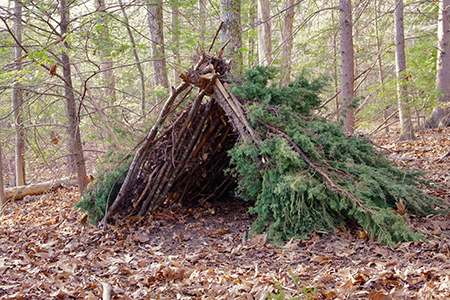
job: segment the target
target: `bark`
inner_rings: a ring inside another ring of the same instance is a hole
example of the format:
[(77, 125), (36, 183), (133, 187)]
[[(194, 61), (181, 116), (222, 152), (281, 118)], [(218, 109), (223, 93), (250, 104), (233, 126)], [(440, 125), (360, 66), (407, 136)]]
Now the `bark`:
[(16, 199), (20, 199), (28, 195), (35, 195), (42, 194), (50, 190), (54, 189), (63, 185), (67, 186), (71, 186), (76, 185), (78, 181), (76, 177), (64, 177), (66, 178), (61, 178), (57, 180), (53, 180), (31, 185), (19, 187), (7, 188), (4, 190), (5, 200)]
[(155, 85), (164, 87), (165, 89), (169, 89), (169, 84), (166, 69), (166, 62), (164, 46), (163, 25), (163, 18), (162, 1), (148, 0), (148, 22), (152, 41), (153, 61), (153, 65), (155, 76)]
[(220, 33), (222, 43), (224, 44), (230, 41), (228, 45), (225, 50), (225, 57), (231, 61), (232, 70), (238, 70), (238, 68), (242, 66), (242, 53), (240, 50), (242, 46), (241, 29), (241, 22), (240, 15), (241, 5), (240, 0), (221, 0), (221, 18), (223, 22), (222, 29)]
[[(110, 106), (113, 107), (116, 101), (116, 91), (115, 86), (116, 80), (112, 69), (113, 67), (113, 63), (110, 57), (111, 57), (108, 47), (103, 47), (101, 51), (102, 62), (101, 66), (104, 84), (105, 84), (104, 93), (105, 98)], [(105, 0), (96, 0), (96, 4), (99, 11), (104, 13), (106, 9)], [(109, 36), (109, 30), (108, 25), (106, 21), (101, 21), (104, 29), (102, 33), (104, 37)]]
[[(381, 49), (382, 41), (379, 32), (379, 27), (378, 20), (379, 16), (378, 13), (379, 11), (378, 0), (374, 1), (375, 5), (375, 29), (377, 48), (378, 58), (377, 56), (378, 66), (378, 74), (379, 76), (380, 86), (383, 86), (384, 84), (383, 63), (382, 65)], [(386, 121), (389, 116), (389, 112), (388, 110), (390, 106), (386, 106), (384, 112), (384, 121)], [(389, 133), (389, 126), (385, 126), (385, 133)]]
[(256, 0), (251, 0), (251, 6), (249, 10), (249, 22), (251, 30), (250, 31), (248, 39), (249, 43), (248, 52), (248, 66), (250, 67), (254, 65), (258, 65), (258, 59), (257, 50), (255, 51), (257, 43), (255, 39), (256, 27), (256, 17), (257, 13), (256, 9), (257, 5)]
[(258, 32), (258, 48), (259, 64), (268, 66), (272, 64), (271, 45), (271, 21), (269, 20), (270, 16), (270, 0), (258, 0), (258, 21), (259, 25)]
[(343, 129), (345, 133), (349, 135), (354, 132), (354, 110), (352, 107), (354, 88), (354, 54), (353, 49), (352, 26), (351, 0), (340, 0), (340, 20), (341, 42), (341, 104), (340, 117), (343, 122)]
[(411, 116), (411, 110), (409, 106), (408, 99), (405, 74), (406, 66), (405, 46), (404, 39), (403, 10), (403, 0), (396, 0), (395, 15), (395, 33), (396, 63), (397, 85), (397, 97), (401, 129), (401, 134), (399, 140), (410, 140), (414, 138)]
[[(336, 31), (334, 35), (333, 36), (333, 58), (334, 56), (333, 63), (333, 79), (335, 94), (335, 103), (334, 101), (335, 106), (336, 118), (339, 123), (340, 118), (340, 114), (338, 113), (340, 108), (339, 97), (336, 97), (340, 94), (338, 70), (338, 56), (339, 48), (337, 40), (338, 40), (337, 35), (340, 33)], [(334, 10), (331, 11), (332, 14), (333, 24), (335, 19), (335, 15)]]
[(284, 24), (282, 32), (282, 40), (284, 44), (282, 51), (281, 61), (282, 83), (283, 86), (287, 86), (290, 82), (291, 64), (291, 55), (293, 44), (292, 30), (293, 28), (293, 21), (295, 13), (294, 8), (294, 0), (286, 0), (286, 7), (287, 11), (285, 13), (284, 20)]
[(181, 65), (181, 59), (179, 49), (180, 45), (179, 40), (179, 28), (180, 24), (179, 17), (179, 13), (178, 2), (177, 4), (176, 2), (172, 4), (172, 43), (174, 47), (173, 48), (174, 66), (173, 71), (174, 83), (180, 82), (179, 81), (179, 68)]
[[(77, 106), (73, 90), (70, 61), (68, 54), (68, 44), (66, 39), (63, 43), (67, 51), (61, 51), (61, 58), (63, 70), (63, 74), (65, 82), (64, 87), (64, 92), (66, 100), (66, 111), (68, 116), (69, 122), (68, 138), (70, 142), (71, 152), (73, 159), (74, 169), (76, 169), (80, 193), (83, 197), (85, 187), (87, 186), (87, 177), (84, 157), (79, 127), (79, 119), (77, 113)], [(60, 8), (61, 22), (60, 24), (61, 36), (63, 36), (67, 33), (69, 21), (68, 16), (68, 8), (65, 0), (60, 0)]]
[[(15, 180), (16, 186), (21, 186), (25, 185), (25, 172), (24, 149), (23, 126), (22, 113), (23, 97), (20, 83), (16, 80), (13, 82), (12, 97), (12, 101), (15, 130)], [(16, 39), (16, 43), (14, 47), (14, 51), (15, 69), (17, 73), (15, 79), (19, 76), (22, 66), (20, 59), (22, 55), (22, 49), (20, 46), (22, 39), (22, 24), (21, 20), (22, 16), (22, 6), (19, 0), (15, 0), (14, 17), (14, 32)]]
[(137, 63), (137, 66), (140, 77), (141, 87), (141, 110), (142, 116), (145, 116), (146, 108), (146, 98), (145, 79), (140, 60), (137, 52), (135, 39), (130, 27), (128, 17), (123, 4), (121, 0), (118, 0), (119, 4), (121, 8), (124, 19), (124, 21), (130, 40), (133, 50), (133, 54), (135, 59)]
[(442, 95), (438, 100), (439, 105), (434, 108), (431, 116), (427, 124), (432, 127), (445, 127), (450, 126), (450, 110), (449, 106), (450, 100), (450, 20), (450, 0), (441, 0), (439, 6), (438, 35), (439, 44), (438, 45), (437, 70), (436, 75), (436, 87)]
[(0, 144), (0, 205), (3, 207), (5, 205), (6, 201), (4, 190), (4, 185), (3, 168), (2, 151), (2, 147)]

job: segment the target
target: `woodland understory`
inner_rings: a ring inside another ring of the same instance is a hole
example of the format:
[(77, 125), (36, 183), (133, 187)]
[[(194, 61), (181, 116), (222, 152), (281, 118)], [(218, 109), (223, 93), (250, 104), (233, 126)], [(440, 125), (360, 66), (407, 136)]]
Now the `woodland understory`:
[[(314, 233), (308, 240), (293, 240), (278, 246), (266, 242), (266, 235), (246, 236), (255, 216), (248, 214), (247, 207), (252, 204), (228, 197), (208, 201), (200, 207), (163, 207), (155, 213), (142, 217), (133, 217), (118, 226), (89, 225), (85, 213), (72, 209), (79, 198), (76, 188), (66, 187), (38, 196), (28, 196), (21, 200), (9, 203), (1, 220), (0, 299), (106, 299), (110, 295), (111, 299), (259, 299), (292, 299), (397, 299), (448, 299), (450, 295), (450, 215), (420, 217), (408, 215), (408, 222), (415, 231), (423, 233), (429, 241), (404, 243), (389, 247), (369, 239), (360, 226), (349, 223), (346, 229), (327, 234), (322, 232)], [(394, 128), (389, 135), (379, 133), (374, 139), (399, 167), (409, 164), (412, 168), (430, 171), (426, 177), (439, 183), (440, 187), (427, 191), (449, 201), (449, 179), (450, 159), (437, 160), (450, 150), (449, 129), (426, 130), (416, 141), (396, 142), (398, 135)], [(96, 158), (92, 151), (88, 158), (90, 167), (96, 166)], [(399, 206), (398, 213), (406, 213)]]
[[(120, 1), (110, 0), (80, 1), (38, 1), (12, 0), (0, 2), (0, 219), (0, 299), (241, 299), (245, 300), (288, 299), (450, 299), (450, 0), (431, 1), (331, 0), (315, 1), (270, 0)], [(23, 193), (26, 188), (36, 188), (40, 194)]]

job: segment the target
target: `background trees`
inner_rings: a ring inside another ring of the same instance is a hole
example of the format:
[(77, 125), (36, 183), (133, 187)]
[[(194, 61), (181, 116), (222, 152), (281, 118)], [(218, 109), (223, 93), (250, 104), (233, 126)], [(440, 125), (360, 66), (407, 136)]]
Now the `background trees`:
[(440, 105), (434, 107), (433, 112), (428, 124), (434, 127), (441, 125), (442, 126), (450, 126), (450, 110), (448, 106), (450, 99), (450, 18), (450, 0), (441, 0), (439, 6), (438, 33), (438, 41), (436, 83), (436, 87), (442, 94), (438, 100)]
[(340, 15), (341, 45), (341, 105), (340, 112), (343, 123), (343, 129), (345, 133), (350, 134), (354, 133), (354, 112), (353, 103), (354, 81), (354, 61), (353, 46), (352, 23), (352, 7), (351, 0), (341, 0), (339, 5)]
[(411, 119), (411, 107), (409, 106), (408, 95), (406, 84), (407, 78), (404, 73), (406, 69), (405, 44), (404, 31), (404, 24), (403, 19), (404, 15), (403, 4), (403, 0), (397, 0), (395, 4), (395, 47), (396, 53), (395, 58), (396, 58), (397, 88), (397, 94), (401, 131), (400, 140), (411, 140), (414, 136)]
[[(71, 142), (65, 132), (70, 128), (70, 135), (76, 139), (75, 123), (80, 127), (79, 145), (83, 146), (83, 154), (98, 154), (109, 149), (130, 149), (154, 121), (158, 108), (157, 103), (177, 80), (177, 70), (185, 69), (193, 63), (194, 50), (210, 43), (221, 20), (229, 20), (222, 33), (222, 41), (233, 40), (224, 51), (237, 54), (235, 69), (245, 69), (255, 64), (273, 65), (281, 68), (285, 86), (291, 78), (301, 74), (311, 79), (321, 75), (328, 79), (329, 84), (321, 94), (324, 104), (320, 112), (332, 120), (345, 111), (344, 127), (347, 132), (354, 130), (368, 132), (396, 121), (396, 103), (397, 83), (402, 82), (403, 99), (410, 99), (404, 108), (411, 111), (404, 114), (411, 118), (411, 128), (423, 123), (434, 108), (433, 125), (438, 125), (447, 110), (442, 104), (448, 103), (446, 55), (448, 44), (447, 1), (403, 1), (405, 65), (400, 82), (397, 78), (394, 41), (396, 3), (392, 1), (353, 1), (349, 18), (348, 1), (329, 0), (311, 1), (222, 0), (202, 1), (121, 1), (98, 0), (91, 2), (68, 2), (68, 25), (64, 32), (64, 19), (59, 18), (59, 2), (51, 0), (35, 2), (19, 0), (0, 3), (1, 72), (0, 77), (0, 138), (4, 146), (5, 159), (23, 156), (19, 148), (26, 149), (27, 170), (38, 170), (50, 177), (65, 171), (54, 167), (73, 154), (75, 149), (66, 147)], [(65, 116), (65, 104), (69, 98), (75, 114)], [(340, 24), (340, 7), (346, 8), (346, 16)], [(436, 35), (438, 28), (436, 19), (439, 15), (440, 45)], [(15, 172), (20, 177), (20, 159)], [(8, 186), (14, 184), (12, 178), (6, 178)], [(24, 137), (24, 147), (20, 146), (20, 137)], [(219, 51), (220, 42), (211, 51)], [(72, 70), (69, 81), (68, 65)], [(341, 51), (340, 42), (347, 47)], [(341, 39), (341, 28), (346, 30)], [(441, 105), (436, 107), (438, 96)]]

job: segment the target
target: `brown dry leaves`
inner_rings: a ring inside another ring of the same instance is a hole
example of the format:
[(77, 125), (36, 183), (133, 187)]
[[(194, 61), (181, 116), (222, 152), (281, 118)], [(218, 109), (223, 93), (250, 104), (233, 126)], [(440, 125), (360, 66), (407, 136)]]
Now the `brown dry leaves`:
[(444, 299), (450, 296), (450, 242), (449, 238), (450, 216), (417, 219), (413, 220), (417, 229), (436, 238), (428, 243), (404, 243), (394, 249), (359, 237), (358, 229), (351, 231), (337, 231), (336, 237), (325, 237), (315, 234), (308, 240), (292, 240), (280, 249), (266, 242), (266, 234), (256, 235), (243, 244), (242, 236), (252, 222), (243, 207), (240, 211), (217, 209), (223, 214), (211, 214), (209, 209), (188, 210), (183, 212), (167, 210), (145, 220), (132, 218), (120, 226), (109, 226), (106, 230), (84, 223), (84, 214), (71, 210), (78, 194), (72, 189), (61, 189), (39, 197), (28, 197), (21, 202), (13, 203), (2, 218), (0, 248), (0, 298), (8, 299), (100, 299), (103, 287), (111, 285), (114, 299), (262, 299), (274, 291), (273, 278), (284, 287), (287, 297), (300, 296), (305, 293), (295, 287), (291, 274), (300, 281), (300, 286), (318, 289), (309, 295), (314, 299), (377, 299)]
[[(42, 196), (28, 197), (21, 201), (9, 204), (5, 215), (0, 217), (0, 299), (101, 299), (104, 286), (112, 286), (112, 299), (236, 299), (255, 300), (266, 299), (268, 294), (276, 292), (273, 279), (277, 280), (284, 289), (287, 299), (294, 296), (313, 299), (450, 299), (450, 215), (421, 218), (410, 217), (411, 226), (431, 239), (428, 243), (405, 243), (392, 248), (371, 241), (362, 229), (354, 226), (344, 230), (336, 230), (335, 236), (327, 237), (316, 233), (308, 240), (292, 240), (280, 248), (267, 243), (267, 234), (244, 238), (252, 220), (241, 203), (222, 203), (221, 207), (180, 210), (167, 209), (147, 218), (130, 218), (119, 226), (95, 227), (86, 222), (85, 215), (72, 209), (79, 194), (73, 189), (60, 189)], [(437, 158), (446, 151), (427, 138), (429, 151), (416, 153), (434, 153)], [(417, 163), (423, 166), (439, 170), (443, 169), (424, 160)], [(443, 136), (433, 139), (444, 145), (449, 146)], [(399, 203), (397, 207), (398, 214), (407, 210)], [(299, 280), (299, 289), (295, 285), (292, 276)], [(441, 178), (444, 173), (429, 175)], [(397, 149), (405, 146), (394, 143)]]
[(376, 138), (376, 142), (381, 145), (390, 152), (387, 156), (391, 156), (395, 164), (399, 167), (404, 167), (409, 165), (415, 170), (422, 170), (430, 172), (424, 177), (439, 184), (434, 189), (430, 189), (426, 192), (450, 201), (450, 156), (441, 160), (441, 158), (450, 151), (450, 128), (443, 129), (429, 129), (422, 132), (417, 134), (418, 138), (414, 141), (408, 141), (398, 142), (398, 131), (393, 131), (389, 134), (385, 134), (379, 133)]

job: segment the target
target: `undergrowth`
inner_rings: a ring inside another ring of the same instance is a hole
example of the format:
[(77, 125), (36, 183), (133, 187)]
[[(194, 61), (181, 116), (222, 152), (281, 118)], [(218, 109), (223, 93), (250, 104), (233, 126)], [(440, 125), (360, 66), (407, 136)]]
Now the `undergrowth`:
[[(233, 92), (248, 103), (246, 107), (251, 125), (259, 134), (262, 142), (257, 145), (252, 142), (240, 142), (230, 152), (239, 180), (239, 193), (247, 200), (257, 200), (249, 212), (259, 215), (252, 228), (255, 233), (266, 231), (270, 239), (278, 242), (292, 238), (304, 238), (316, 231), (334, 232), (335, 227), (342, 228), (347, 220), (354, 220), (367, 230), (370, 236), (386, 244), (393, 245), (398, 242), (419, 240), (424, 238), (409, 228), (404, 216), (395, 213), (396, 203), (402, 200), (407, 206), (409, 213), (423, 215), (437, 212), (435, 207), (443, 208), (445, 204), (440, 199), (428, 195), (419, 188), (427, 183), (421, 177), (422, 173), (398, 169), (365, 138), (346, 136), (341, 129), (341, 125), (317, 116), (312, 112), (320, 105), (319, 94), (325, 82), (321, 80), (309, 82), (301, 76), (286, 87), (282, 87), (276, 83), (275, 71), (271, 68), (257, 67), (246, 72), (242, 84), (233, 88)], [(275, 128), (284, 131), (309, 159), (313, 165), (307, 163), (286, 138), (270, 129)], [(336, 186), (332, 186), (318, 170), (322, 171)], [(349, 197), (343, 191), (354, 196)]]
[(303, 299), (308, 300), (313, 300), (318, 299), (318, 292), (317, 287), (312, 288), (308, 288), (304, 283), (301, 288), (299, 283), (299, 279), (290, 272), (288, 273), (293, 281), (295, 288), (295, 292), (298, 296), (287, 298), (285, 290), (282, 286), (280, 282), (275, 279), (272, 279), (276, 289), (276, 293), (271, 293), (273, 294), (268, 295), (267, 299), (284, 300), (299, 300)]
[(87, 212), (90, 222), (94, 224), (103, 219), (106, 208), (106, 203), (108, 203), (108, 207), (110, 207), (117, 195), (125, 179), (132, 157), (118, 165), (117, 163), (121, 158), (122, 154), (118, 154), (111, 151), (106, 155), (106, 160), (102, 163), (100, 168), (96, 172), (95, 181), (89, 184), (81, 201), (75, 204), (75, 208), (78, 208)]

